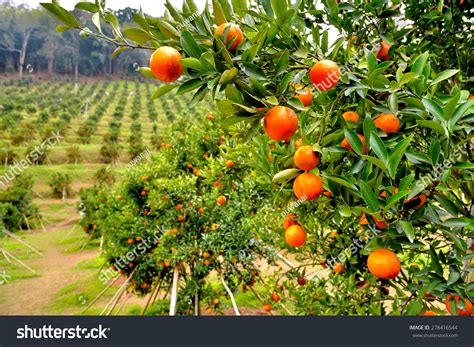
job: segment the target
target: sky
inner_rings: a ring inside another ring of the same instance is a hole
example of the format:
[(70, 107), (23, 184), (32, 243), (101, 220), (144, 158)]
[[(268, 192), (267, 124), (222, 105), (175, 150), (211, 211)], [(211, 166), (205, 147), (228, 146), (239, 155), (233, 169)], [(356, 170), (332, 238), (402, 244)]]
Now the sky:
[[(141, 6), (144, 12), (150, 15), (155, 16), (161, 16), (164, 12), (165, 8), (164, 6), (165, 0), (106, 0), (106, 6), (114, 10), (122, 9), (126, 7), (136, 8), (137, 10)], [(13, 0), (12, 2), (17, 5), (24, 3), (28, 5), (33, 8), (37, 7), (40, 2), (51, 2), (48, 0)], [(59, 2), (61, 6), (69, 10), (73, 9), (75, 4), (82, 0), (60, 0)], [(172, 0), (171, 2), (176, 8), (181, 8), (183, 0)], [(200, 9), (204, 8), (205, 0), (195, 0), (195, 2)]]

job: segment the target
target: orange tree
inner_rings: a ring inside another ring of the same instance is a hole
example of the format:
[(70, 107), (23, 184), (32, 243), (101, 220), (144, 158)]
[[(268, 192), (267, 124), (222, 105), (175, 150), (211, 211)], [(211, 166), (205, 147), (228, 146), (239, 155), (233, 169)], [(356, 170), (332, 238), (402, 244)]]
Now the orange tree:
[[(177, 121), (163, 136), (164, 142), (160, 150), (148, 163), (131, 168), (124, 179), (112, 193), (108, 187), (97, 186), (81, 192), (83, 216), (82, 222), (87, 233), (104, 235), (104, 255), (112, 268), (128, 278), (129, 289), (141, 294), (150, 294), (161, 289), (178, 292), (176, 309), (168, 307), (168, 300), (160, 304), (160, 313), (166, 307), (171, 312), (181, 314), (200, 313), (200, 304), (205, 304), (210, 309), (220, 310), (219, 299), (221, 295), (227, 296), (240, 283), (253, 283), (259, 274), (256, 264), (257, 258), (268, 258), (254, 231), (256, 227), (251, 217), (260, 206), (266, 202), (265, 194), (254, 180), (248, 178), (248, 168), (241, 153), (247, 151), (245, 147), (225, 142), (224, 132), (215, 126), (211, 112), (197, 121), (183, 120)], [(216, 270), (220, 282), (226, 285), (210, 285), (209, 274)]]
[[(76, 7), (92, 13), (94, 28), (85, 28), (69, 13), (55, 4), (42, 4), (64, 23), (58, 30), (79, 28), (84, 36), (95, 36), (118, 45), (114, 55), (126, 49), (148, 49), (152, 52), (150, 66), (140, 69), (144, 75), (164, 82), (152, 96), (159, 97), (173, 90), (177, 95), (193, 92), (191, 107), (210, 93), (236, 140), (252, 141), (254, 164), (260, 174), (257, 179), (276, 192), (275, 204), (287, 211), (288, 204), (299, 200), (289, 208), (294, 215), (285, 220), (285, 238), (298, 262), (282, 274), (276, 287), (293, 305), (299, 314), (419, 314), (424, 310), (441, 312), (433, 302), (445, 300), (449, 312), (470, 313), (473, 285), (469, 282), (472, 254), (468, 252), (473, 229), (471, 140), (473, 101), (457, 82), (464, 55), (456, 54), (457, 64), (447, 55), (443, 64), (432, 64), (437, 42), (420, 41), (420, 28), (406, 20), (402, 1), (389, 2), (362, 0), (347, 3), (328, 0), (322, 2), (265, 0), (255, 2), (216, 0), (202, 11), (190, 0), (179, 11), (168, 2), (164, 18), (153, 18), (140, 13), (134, 16), (136, 26), (122, 29), (113, 14), (100, 1), (93, 4), (79, 3)], [(268, 244), (281, 245), (282, 235), (263, 233), (262, 237)], [(104, 23), (113, 27), (113, 37), (105, 37), (99, 28)], [(466, 47), (467, 36), (454, 34), (457, 47)], [(453, 2), (451, 6), (457, 17), (464, 8)], [(304, 153), (294, 153), (302, 145), (313, 147), (313, 155), (306, 147)], [(280, 294), (271, 292), (271, 299), (280, 305)], [(320, 276), (315, 272), (320, 267), (330, 269)], [(271, 223), (263, 229), (281, 230)], [(436, 20), (449, 21), (449, 14)], [(421, 5), (424, 11), (431, 11), (428, 5)], [(431, 66), (442, 66), (448, 70), (438, 70)]]

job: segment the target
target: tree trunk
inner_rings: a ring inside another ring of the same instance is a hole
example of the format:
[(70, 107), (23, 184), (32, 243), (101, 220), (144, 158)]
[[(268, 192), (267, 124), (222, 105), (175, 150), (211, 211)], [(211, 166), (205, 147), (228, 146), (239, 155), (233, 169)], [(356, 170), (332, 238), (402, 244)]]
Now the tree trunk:
[(19, 79), (22, 80), (23, 78), (23, 71), (26, 54), (27, 47), (30, 37), (32, 29), (29, 29), (24, 32), (23, 38), (22, 47), (19, 53)]
[(78, 91), (78, 64), (76, 61), (75, 66), (75, 85), (74, 89), (75, 91), (75, 95), (77, 95)]
[(48, 75), (52, 76), (53, 75), (54, 67), (54, 56), (49, 56), (47, 60), (48, 68)]

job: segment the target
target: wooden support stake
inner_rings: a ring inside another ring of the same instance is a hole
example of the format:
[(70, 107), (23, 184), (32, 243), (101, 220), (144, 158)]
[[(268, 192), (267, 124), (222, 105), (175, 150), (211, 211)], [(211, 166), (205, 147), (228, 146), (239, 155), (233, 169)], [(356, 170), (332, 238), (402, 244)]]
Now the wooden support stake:
[(240, 316), (240, 313), (234, 297), (230, 289), (226, 284), (224, 280), (223, 276), (221, 276), (221, 281), (223, 285), (230, 297), (236, 316)]
[(179, 277), (179, 266), (176, 266), (174, 270), (173, 277), (173, 282), (172, 286), (170, 304), (170, 308), (169, 315), (171, 316), (175, 316), (176, 312), (177, 296)]
[(42, 257), (43, 257), (43, 254), (38, 250), (29, 244), (20, 237), (16, 235), (5, 229), (4, 228), (4, 233), (17, 241), (24, 245), (37, 254)]

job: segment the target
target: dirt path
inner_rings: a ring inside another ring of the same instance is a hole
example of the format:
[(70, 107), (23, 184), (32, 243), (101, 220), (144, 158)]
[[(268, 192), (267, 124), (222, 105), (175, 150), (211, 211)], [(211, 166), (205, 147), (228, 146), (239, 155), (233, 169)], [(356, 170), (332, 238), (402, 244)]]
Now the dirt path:
[(5, 285), (0, 286), (0, 314), (5, 315), (25, 315), (48, 314), (46, 307), (54, 300), (54, 296), (57, 291), (67, 285), (79, 279), (83, 274), (75, 268), (79, 262), (99, 256), (99, 250), (84, 250), (72, 253), (67, 253), (63, 252), (71, 245), (62, 245), (57, 243), (74, 225), (77, 221), (77, 217), (75, 216), (48, 228), (46, 233), (42, 233), (46, 236), (38, 238), (39, 242), (33, 245), (42, 251), (44, 256), (23, 261), (29, 266), (39, 273), (39, 276), (26, 279), (16, 280)]

